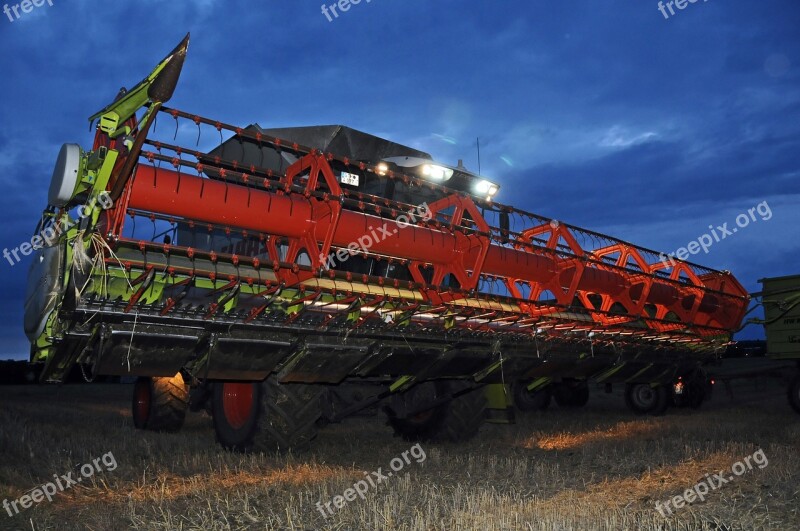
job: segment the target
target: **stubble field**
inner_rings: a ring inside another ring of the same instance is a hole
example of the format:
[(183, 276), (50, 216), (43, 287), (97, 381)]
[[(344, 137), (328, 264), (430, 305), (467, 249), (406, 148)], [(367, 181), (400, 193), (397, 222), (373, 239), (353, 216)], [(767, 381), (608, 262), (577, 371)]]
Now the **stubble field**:
[[(543, 413), (517, 415), (517, 425), (485, 425), (477, 438), (463, 445), (427, 444), (400, 471), (338, 509), (324, 517), (320, 508), (364, 478), (365, 472), (390, 471), (390, 463), (414, 444), (393, 436), (382, 415), (358, 418), (323, 428), (311, 452), (295, 455), (244, 455), (226, 452), (215, 444), (211, 419), (203, 413), (190, 413), (183, 431), (177, 434), (144, 433), (133, 429), (129, 405), (131, 385), (72, 386), (52, 387), (0, 387), (0, 499), (17, 500), (28, 491), (71, 471), (79, 476), (80, 466), (112, 453), (115, 467), (100, 465), (91, 477), (11, 517), (6, 509), (0, 515), (0, 529), (138, 529), (142, 530), (313, 529), (528, 529), (532, 530), (607, 529), (800, 529), (800, 418), (786, 404), (782, 389), (768, 385), (736, 393), (735, 401), (719, 390), (702, 410), (671, 410), (664, 417), (636, 417), (626, 410), (621, 397), (595, 388), (588, 407), (578, 410), (551, 409)], [(721, 470), (729, 477), (733, 466), (761, 449), (769, 465), (755, 466), (709, 493), (704, 502), (697, 500), (665, 517), (656, 510), (656, 502), (665, 502)]]

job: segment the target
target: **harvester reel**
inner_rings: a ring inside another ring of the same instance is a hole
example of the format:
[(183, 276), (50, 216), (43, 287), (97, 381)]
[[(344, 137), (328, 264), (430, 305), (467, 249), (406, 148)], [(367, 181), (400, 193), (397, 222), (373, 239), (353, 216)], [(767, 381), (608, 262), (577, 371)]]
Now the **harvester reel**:
[(285, 452), (291, 450), (306, 450), (317, 434), (317, 422), (322, 412), (320, 399), (324, 389), (320, 386), (301, 384), (280, 384), (274, 374), (262, 382), (219, 382), (215, 384), (212, 402), (213, 421), (218, 440), (223, 447), (237, 451)]
[(152, 431), (175, 432), (179, 431), (183, 426), (189, 401), (189, 386), (185, 383), (181, 374), (177, 373), (174, 377), (142, 377), (138, 378), (134, 387), (132, 410), (134, 424), (137, 429), (144, 429)]
[[(465, 441), (476, 435), (485, 419), (487, 402), (482, 388), (472, 389), (460, 395), (470, 384), (466, 382), (452, 381), (430, 381), (415, 385), (409, 391), (393, 397), (392, 404), (387, 410), (388, 419), (396, 434), (409, 441), (441, 441), (458, 442)], [(426, 404), (437, 403), (446, 398), (455, 395), (455, 397), (428, 409), (423, 409)]]

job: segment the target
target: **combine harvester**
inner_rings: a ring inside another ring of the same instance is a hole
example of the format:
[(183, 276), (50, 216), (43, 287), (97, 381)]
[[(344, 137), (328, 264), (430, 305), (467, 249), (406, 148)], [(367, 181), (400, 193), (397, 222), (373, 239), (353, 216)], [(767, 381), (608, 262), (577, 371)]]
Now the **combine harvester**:
[[(499, 186), (459, 166), (438, 165), (428, 154), (344, 127), (305, 127), (274, 130), (236, 126), (165, 107), (176, 86), (188, 47), (188, 36), (148, 77), (91, 118), (97, 133), (90, 152), (70, 143), (62, 148), (37, 234), (42, 234), (29, 279), (24, 327), (32, 343), (31, 360), (43, 364), (42, 380), (59, 382), (76, 362), (93, 375), (136, 375), (132, 414), (138, 428), (173, 431), (181, 428), (187, 409), (211, 411), (218, 440), (225, 448), (270, 450), (305, 447), (321, 426), (380, 404), (397, 434), (410, 439), (464, 440), (477, 432), (491, 407), (541, 408), (553, 397), (563, 406), (581, 406), (588, 398), (587, 379), (627, 385), (628, 405), (640, 412), (662, 412), (676, 376), (723, 351), (748, 308), (749, 295), (731, 274), (680, 261), (672, 264), (657, 252), (494, 202)], [(219, 138), (219, 147), (204, 151), (174, 143), (188, 131), (193, 139)]]

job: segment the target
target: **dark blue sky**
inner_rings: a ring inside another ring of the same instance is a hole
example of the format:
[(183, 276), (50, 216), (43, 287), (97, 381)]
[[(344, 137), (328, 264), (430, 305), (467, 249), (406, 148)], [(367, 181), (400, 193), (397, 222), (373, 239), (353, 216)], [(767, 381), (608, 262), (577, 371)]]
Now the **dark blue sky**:
[[(232, 123), (277, 126), (341, 123), (428, 151), (443, 162), (476, 165), (475, 137), (482, 138), (482, 172), (504, 185), (497, 200), (670, 253), (709, 232), (708, 225), (735, 224), (736, 216), (764, 202), (772, 217), (762, 216), (692, 260), (710, 267), (731, 270), (750, 291), (758, 290), (758, 278), (800, 273), (800, 4), (795, 0), (699, 0), (665, 20), (654, 0), (605, 0), (471, 2), (451, 0), (364, 0), (330, 23), (320, 10), (321, 1), (257, 2), (238, 0), (158, 1), (53, 0), (13, 21), (0, 13), (0, 163), (2, 228), (0, 246), (12, 248), (29, 239), (45, 201), (52, 167), (62, 142), (78, 142), (90, 148), (87, 118), (113, 98), (120, 86), (133, 86), (190, 30), (192, 42), (181, 83), (170, 105)], [(22, 330), (22, 303), (28, 260), (13, 267), (3, 260), (0, 264), (0, 358), (28, 356)]]

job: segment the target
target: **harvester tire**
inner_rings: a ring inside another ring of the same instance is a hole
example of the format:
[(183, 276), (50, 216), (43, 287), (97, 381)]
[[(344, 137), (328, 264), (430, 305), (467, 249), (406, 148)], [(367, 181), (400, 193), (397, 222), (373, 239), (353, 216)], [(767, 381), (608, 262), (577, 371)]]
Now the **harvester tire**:
[(214, 394), (212, 400), (212, 413), (217, 440), (226, 449), (243, 452), (259, 451), (268, 452), (285, 452), (289, 450), (305, 451), (317, 434), (317, 422), (322, 412), (320, 399), (323, 389), (319, 386), (300, 384), (281, 384), (274, 374), (262, 382), (220, 382), (214, 385)]
[(660, 416), (665, 414), (671, 404), (671, 388), (660, 384), (656, 389), (658, 399), (656, 406), (649, 414), (653, 416)]
[(794, 378), (794, 379), (790, 384), (788, 390), (788, 399), (791, 406), (796, 412), (800, 414), (800, 374)]
[(706, 400), (706, 388), (703, 382), (695, 381), (688, 384), (687, 389), (689, 393), (689, 400), (688, 404), (690, 408), (699, 409)]
[(321, 398), (325, 389), (321, 385), (298, 384), (280, 384), (274, 374), (262, 383), (265, 392), (261, 393), (261, 409), (263, 413), (258, 420), (257, 431), (254, 444), (257, 449), (266, 452), (295, 450), (302, 451), (308, 449), (318, 432), (318, 421), (322, 415)]
[(587, 382), (578, 380), (572, 381), (565, 381), (554, 385), (553, 391), (553, 395), (557, 404), (562, 407), (569, 408), (577, 408), (585, 406), (588, 402), (589, 398), (589, 388)]
[(189, 402), (189, 386), (185, 383), (181, 374), (177, 373), (174, 377), (141, 377), (137, 379), (134, 388), (132, 410), (134, 424), (137, 429), (144, 429), (152, 431), (171, 432), (178, 432), (183, 426)]
[(484, 422), (486, 415), (487, 400), (482, 388), (470, 390), (466, 393), (455, 398), (446, 405), (447, 411), (440, 439), (452, 442), (462, 442), (470, 439), (476, 435)]
[[(389, 408), (388, 415), (389, 423), (397, 435), (409, 441), (416, 442), (442, 441), (457, 442), (465, 441), (477, 434), (486, 417), (487, 400), (482, 388), (478, 388), (457, 396), (445, 403), (405, 418), (398, 417)], [(407, 400), (406, 406), (415, 409), (417, 404), (422, 405), (428, 400), (455, 393), (464, 388), (465, 383), (436, 381), (419, 384), (417, 389), (412, 388), (404, 398), (401, 394), (397, 398)]]
[(408, 441), (416, 441), (427, 442), (435, 439), (442, 422), (444, 413), (443, 406), (439, 406), (424, 410), (409, 416), (399, 416), (396, 411), (411, 410), (415, 411), (434, 401), (448, 391), (445, 383), (429, 381), (417, 384), (410, 389), (392, 397), (393, 406), (386, 408), (389, 424), (397, 435)]
[(626, 385), (625, 398), (625, 403), (630, 410), (639, 415), (649, 414), (652, 415), (662, 415), (666, 410), (670, 401), (670, 390), (665, 386), (659, 385), (655, 387), (648, 383), (636, 383)]
[(519, 410), (524, 412), (539, 411), (544, 411), (549, 407), (552, 397), (552, 386), (548, 386), (532, 391), (528, 390), (525, 382), (519, 382), (513, 386), (513, 397), (514, 403)]

